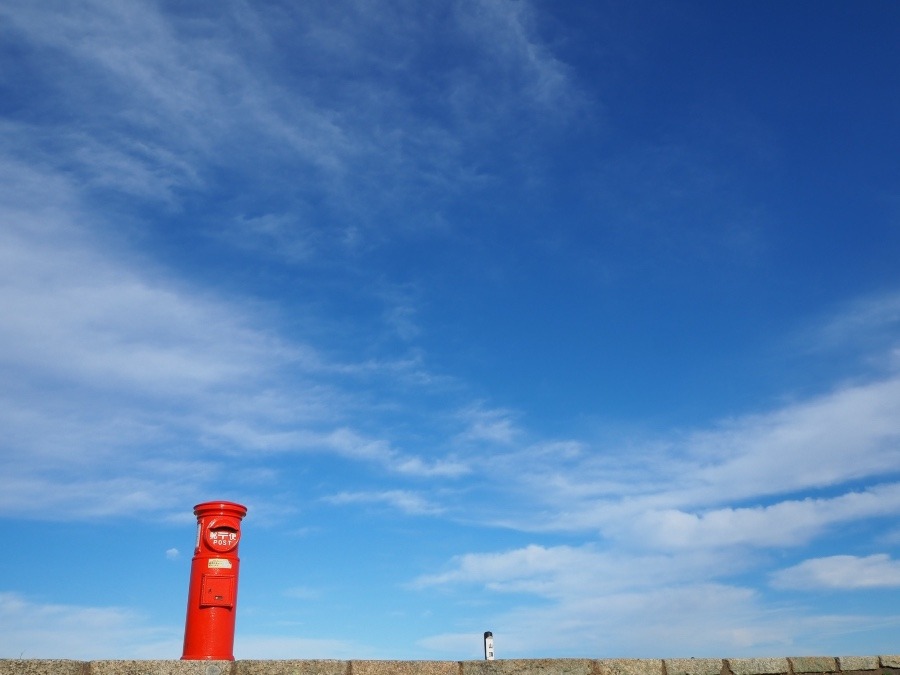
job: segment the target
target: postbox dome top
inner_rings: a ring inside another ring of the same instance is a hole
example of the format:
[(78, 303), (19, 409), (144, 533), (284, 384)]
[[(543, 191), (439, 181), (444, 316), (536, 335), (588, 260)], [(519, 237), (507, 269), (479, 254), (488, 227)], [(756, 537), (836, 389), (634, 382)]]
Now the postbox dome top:
[(247, 514), (247, 507), (237, 503), (228, 501), (211, 501), (198, 504), (194, 507), (194, 514), (199, 517), (213, 515), (231, 516), (241, 519)]

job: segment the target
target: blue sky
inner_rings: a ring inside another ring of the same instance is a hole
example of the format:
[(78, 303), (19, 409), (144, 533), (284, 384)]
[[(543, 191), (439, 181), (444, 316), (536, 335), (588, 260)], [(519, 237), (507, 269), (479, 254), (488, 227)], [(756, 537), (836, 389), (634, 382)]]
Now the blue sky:
[(583, 2), (528, 0), (165, 2), (0, 1), (0, 518), (7, 541), (0, 563), (0, 657), (179, 658), (197, 502), (220, 498), (246, 504), (235, 653), (238, 658), (480, 659), (482, 631), (493, 630), (498, 657), (653, 657), (895, 653), (900, 617), (900, 175), (899, 4), (892, 2)]

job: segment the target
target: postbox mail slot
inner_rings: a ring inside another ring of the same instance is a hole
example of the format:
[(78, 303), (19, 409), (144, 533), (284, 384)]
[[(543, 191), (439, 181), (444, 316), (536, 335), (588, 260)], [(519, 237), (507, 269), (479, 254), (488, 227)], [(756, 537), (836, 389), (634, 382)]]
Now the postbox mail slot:
[(200, 605), (203, 607), (213, 607), (217, 606), (230, 608), (234, 606), (235, 584), (235, 577), (232, 575), (203, 575), (201, 587), (201, 592)]
[(240, 522), (237, 518), (223, 517), (217, 517), (211, 519), (207, 524), (207, 531), (205, 536), (208, 546), (215, 551), (224, 552), (234, 549), (238, 545), (240, 538)]

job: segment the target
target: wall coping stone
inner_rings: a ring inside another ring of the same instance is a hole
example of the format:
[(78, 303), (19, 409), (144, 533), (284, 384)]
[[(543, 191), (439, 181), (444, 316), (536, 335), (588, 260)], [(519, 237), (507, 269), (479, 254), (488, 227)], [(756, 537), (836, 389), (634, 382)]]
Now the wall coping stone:
[(828, 673), (837, 671), (837, 663), (835, 657), (820, 657), (811, 656), (807, 657), (789, 657), (794, 674), (805, 673)]
[(722, 659), (704, 658), (690, 658), (688, 659), (664, 659), (665, 671), (667, 675), (720, 675), (723, 670), (724, 661)]
[(97, 660), (88, 662), (88, 668), (84, 671), (85, 675), (233, 675), (233, 669), (234, 662), (219, 660), (202, 661), (162, 660)]
[(0, 675), (82, 675), (84, 671), (84, 662), (71, 660), (35, 660), (13, 659), (0, 659)]
[(403, 661), (381, 660), (354, 660), (349, 662), (349, 675), (459, 675), (459, 662), (441, 661)]
[(878, 657), (864, 656), (850, 656), (846, 657), (838, 657), (838, 664), (841, 671), (860, 671), (877, 670), (879, 667), (879, 661)]
[(663, 661), (659, 659), (601, 659), (595, 661), (596, 675), (663, 675)]
[(735, 659), (728, 659), (727, 663), (733, 675), (780, 675), (790, 673), (790, 665), (787, 658), (737, 658)]
[[(593, 661), (589, 659), (582, 659), (572, 658), (570, 659), (506, 659), (470, 661), (460, 662), (460, 675), (593, 675)], [(357, 675), (354, 669), (352, 675)]]
[(350, 661), (328, 660), (322, 660), (246, 660), (236, 661), (234, 675), (350, 675)]

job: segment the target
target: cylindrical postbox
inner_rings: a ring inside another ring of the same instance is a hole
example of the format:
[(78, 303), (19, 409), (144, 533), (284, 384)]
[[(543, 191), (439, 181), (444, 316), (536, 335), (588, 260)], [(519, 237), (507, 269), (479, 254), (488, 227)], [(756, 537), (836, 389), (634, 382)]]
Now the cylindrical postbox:
[(188, 598), (183, 655), (182, 660), (234, 660), (233, 650), (239, 567), (238, 546), (241, 535), (241, 521), (248, 511), (245, 506), (231, 502), (217, 501), (202, 503), (193, 508), (198, 521), (198, 533), (192, 564)]

